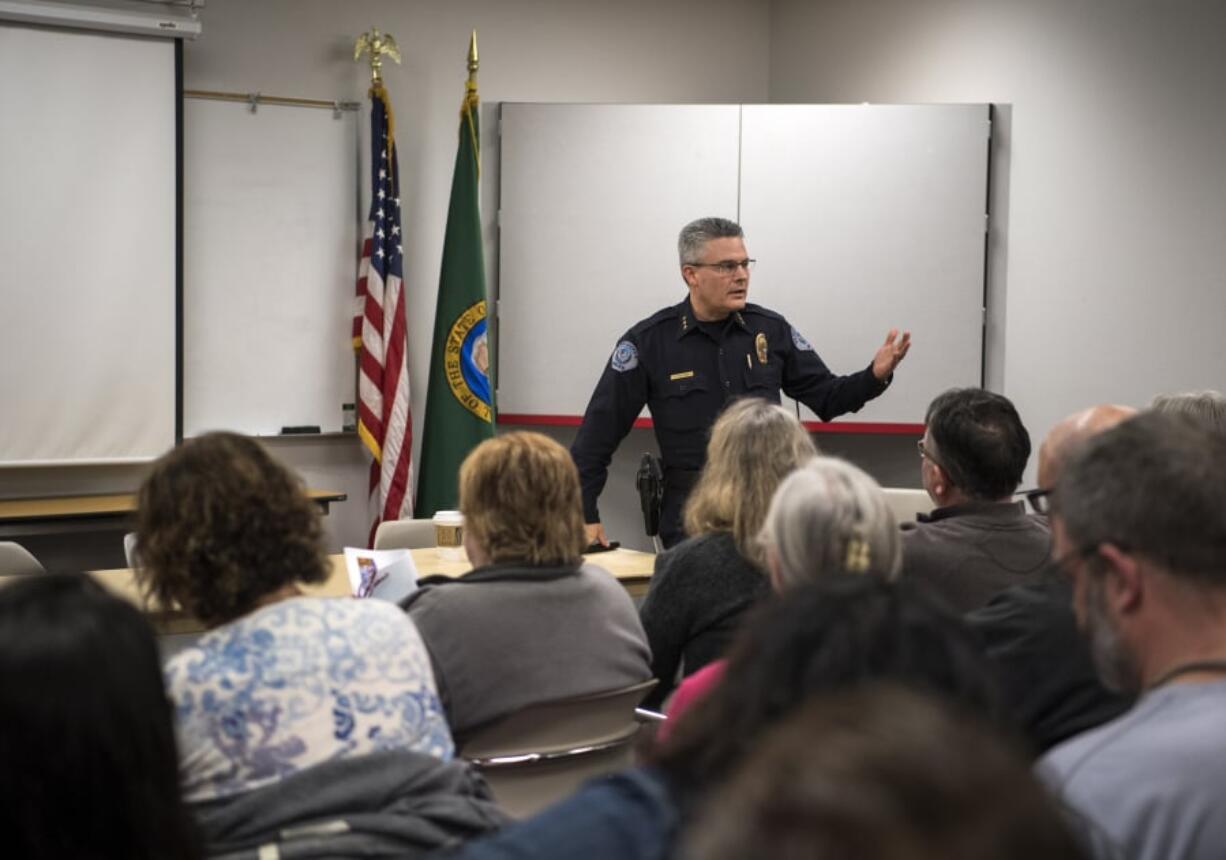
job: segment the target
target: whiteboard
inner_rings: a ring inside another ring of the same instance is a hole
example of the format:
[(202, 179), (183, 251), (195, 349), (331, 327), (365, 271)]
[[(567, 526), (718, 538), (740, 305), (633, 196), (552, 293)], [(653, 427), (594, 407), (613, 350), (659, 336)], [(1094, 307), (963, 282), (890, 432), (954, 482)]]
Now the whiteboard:
[(153, 459), (175, 443), (176, 273), (176, 124), (175, 49), (173, 41), (0, 24), (0, 404), (0, 466), (131, 462)]
[(910, 327), (917, 343), (887, 394), (844, 421), (918, 424), (932, 395), (954, 385), (978, 385), (981, 379), (988, 135), (988, 106), (502, 105), (499, 295), (498, 402), (503, 421), (543, 415), (558, 419), (580, 417), (617, 338), (634, 323), (686, 296), (674, 245), (681, 226), (699, 216), (735, 217), (745, 227), (748, 252), (760, 261), (751, 278), (750, 300), (783, 313), (813, 344), (835, 373), (850, 373), (866, 367), (889, 326)]
[(736, 217), (739, 107), (731, 106), (505, 104), (501, 107), (497, 401), (500, 415), (580, 415), (619, 336), (638, 320), (687, 295), (677, 261), (677, 230), (698, 213)]
[(216, 428), (256, 434), (276, 434), (285, 425), (318, 425), (323, 433), (341, 430), (343, 403), (354, 401), (354, 356), (350, 341), (359, 244), (358, 193), (358, 111), (343, 111), (338, 119), (331, 110), (261, 104), (254, 113), (243, 103), (184, 98), (184, 435), (191, 436)]
[[(949, 387), (980, 385), (982, 360), (988, 133), (988, 105), (782, 105), (744, 107), (741, 162), (741, 217), (750, 254), (759, 259), (751, 286), (751, 298), (784, 314), (837, 374), (866, 368), (891, 326), (912, 331), (913, 346), (887, 393), (836, 422), (922, 423), (930, 400)], [(819, 420), (807, 407), (801, 407), (804, 420)]]

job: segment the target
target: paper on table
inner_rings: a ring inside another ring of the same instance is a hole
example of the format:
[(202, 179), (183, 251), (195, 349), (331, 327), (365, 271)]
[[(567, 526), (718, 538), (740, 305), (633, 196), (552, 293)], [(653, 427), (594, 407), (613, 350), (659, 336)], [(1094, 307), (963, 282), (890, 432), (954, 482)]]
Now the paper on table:
[(358, 598), (373, 597), (397, 603), (417, 588), (417, 570), (408, 549), (382, 550), (378, 551), (359, 548), (345, 547), (344, 552), (345, 562), (352, 593)]

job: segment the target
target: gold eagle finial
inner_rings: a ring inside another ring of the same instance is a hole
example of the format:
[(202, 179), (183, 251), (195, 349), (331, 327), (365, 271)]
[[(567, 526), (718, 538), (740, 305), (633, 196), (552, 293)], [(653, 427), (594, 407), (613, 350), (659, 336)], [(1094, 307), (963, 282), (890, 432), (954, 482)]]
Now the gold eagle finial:
[(354, 61), (360, 59), (363, 53), (369, 52), (369, 59), (373, 84), (381, 83), (382, 56), (386, 55), (399, 64), (401, 60), (399, 49), (395, 39), (391, 34), (383, 33), (377, 28), (373, 28), (360, 36), (355, 40)]

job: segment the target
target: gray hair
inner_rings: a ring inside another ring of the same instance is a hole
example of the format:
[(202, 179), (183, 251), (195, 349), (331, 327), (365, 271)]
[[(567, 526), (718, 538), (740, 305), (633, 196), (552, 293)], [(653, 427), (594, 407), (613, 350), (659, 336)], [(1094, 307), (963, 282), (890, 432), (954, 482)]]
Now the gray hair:
[(1106, 542), (1146, 557), (1165, 568), (1169, 573), (1215, 586), (1226, 586), (1226, 436), (1187, 415), (1148, 411), (1090, 439), (1072, 455), (1056, 485), (1054, 510), (1076, 550), (1088, 553)]
[(819, 456), (794, 472), (781, 483), (771, 503), (758, 540), (776, 556), (778, 585), (785, 589), (819, 580), (828, 575), (842, 572), (874, 573), (891, 579), (897, 574), (901, 563), (901, 540), (899, 530), (877, 482), (859, 468), (839, 458)]
[(681, 265), (699, 262), (698, 258), (709, 241), (721, 238), (739, 238), (744, 236), (741, 226), (735, 222), (721, 217), (704, 217), (691, 222), (683, 227), (679, 235), (678, 244), (679, 261)]
[(1151, 404), (1151, 410), (1162, 413), (1176, 413), (1188, 415), (1203, 423), (1210, 429), (1226, 435), (1226, 395), (1214, 390), (1201, 391), (1157, 395)]

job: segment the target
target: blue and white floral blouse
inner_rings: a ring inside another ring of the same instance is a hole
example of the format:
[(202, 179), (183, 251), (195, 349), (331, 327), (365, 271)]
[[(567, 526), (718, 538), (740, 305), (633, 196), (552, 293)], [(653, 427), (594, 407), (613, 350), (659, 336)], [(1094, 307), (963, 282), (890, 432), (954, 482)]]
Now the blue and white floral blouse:
[(167, 688), (174, 703), (186, 800), (201, 801), (249, 791), (324, 761), (389, 749), (411, 749), (447, 760), (454, 754), (453, 742), (439, 699), (428, 654), (413, 621), (395, 605), (375, 599), (296, 597), (272, 604), (204, 634), (195, 645), (173, 656), (166, 665)]

